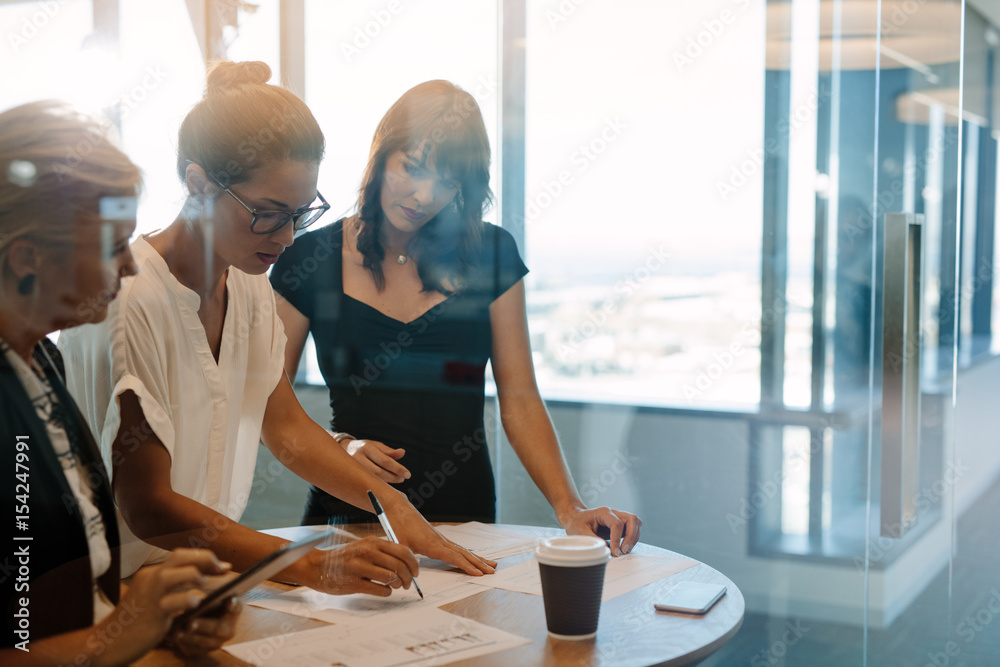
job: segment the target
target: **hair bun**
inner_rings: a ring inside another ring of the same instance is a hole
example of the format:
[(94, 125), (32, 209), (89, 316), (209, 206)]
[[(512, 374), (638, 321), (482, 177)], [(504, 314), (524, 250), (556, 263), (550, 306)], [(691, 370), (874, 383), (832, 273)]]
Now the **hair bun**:
[(272, 75), (271, 69), (266, 63), (259, 61), (233, 62), (229, 61), (220, 61), (211, 64), (207, 73), (206, 94), (218, 92), (222, 90), (246, 85), (267, 84)]

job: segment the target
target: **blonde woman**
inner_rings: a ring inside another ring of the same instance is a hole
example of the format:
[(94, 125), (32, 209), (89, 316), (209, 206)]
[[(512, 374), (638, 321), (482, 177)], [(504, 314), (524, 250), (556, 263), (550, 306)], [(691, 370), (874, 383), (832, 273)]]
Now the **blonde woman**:
[(178, 550), (161, 564), (138, 573), (127, 590), (121, 586), (115, 513), (107, 478), (90, 430), (63, 384), (60, 356), (46, 334), (89, 321), (102, 321), (123, 277), (136, 273), (127, 242), (134, 228), (134, 199), (140, 183), (139, 169), (107, 139), (108, 125), (56, 102), (37, 102), (0, 113), (0, 441), (5, 479), (2, 484), (3, 505), (16, 535), (7, 543), (0, 588), (4, 630), (0, 661), (4, 665), (88, 664), (111, 665), (128, 664), (169, 636), (184, 653), (210, 651), (232, 636), (236, 606), (222, 619), (203, 619), (196, 628), (172, 628), (172, 619), (198, 602), (203, 574), (223, 574), (229, 567), (206, 550)]

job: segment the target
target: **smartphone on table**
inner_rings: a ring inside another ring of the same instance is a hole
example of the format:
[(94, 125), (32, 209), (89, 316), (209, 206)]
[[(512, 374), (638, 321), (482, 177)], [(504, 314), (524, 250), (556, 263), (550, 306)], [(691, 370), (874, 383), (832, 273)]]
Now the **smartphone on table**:
[(682, 581), (672, 588), (661, 601), (654, 604), (655, 609), (659, 611), (676, 612), (692, 614), (705, 614), (726, 592), (726, 587), (721, 585), (689, 581)]

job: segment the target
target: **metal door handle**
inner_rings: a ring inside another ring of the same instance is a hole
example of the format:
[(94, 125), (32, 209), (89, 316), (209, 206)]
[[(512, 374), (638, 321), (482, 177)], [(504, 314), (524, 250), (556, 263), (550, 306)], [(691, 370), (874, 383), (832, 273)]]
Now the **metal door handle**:
[(919, 478), (920, 410), (922, 247), (923, 216), (911, 213), (887, 213), (885, 217), (883, 287), (883, 351), (881, 461), (881, 535), (898, 539), (912, 526), (916, 517), (915, 500)]

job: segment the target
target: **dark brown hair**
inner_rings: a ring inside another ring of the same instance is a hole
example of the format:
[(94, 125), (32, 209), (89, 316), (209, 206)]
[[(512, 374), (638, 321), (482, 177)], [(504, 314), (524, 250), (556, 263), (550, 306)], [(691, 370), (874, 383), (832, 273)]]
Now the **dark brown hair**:
[(384, 253), (379, 234), (383, 220), (380, 196), (387, 158), (397, 151), (421, 150), (425, 157), (433, 157), (435, 170), (460, 184), (454, 201), (423, 226), (412, 240), (408, 250), (418, 261), (418, 271), (424, 290), (452, 294), (444, 282), (460, 287), (481, 240), (483, 214), (494, 199), (489, 184), (490, 149), (484, 122), (478, 104), (470, 94), (448, 81), (434, 80), (419, 84), (402, 95), (387, 112), (377, 127), (360, 189), (358, 207), (359, 230), (357, 247), (364, 257), (364, 266), (370, 271), (379, 290), (384, 288), (384, 277), (381, 266)]
[(286, 89), (267, 83), (272, 71), (266, 63), (254, 61), (238, 63), (223, 61), (214, 63), (208, 68), (206, 89), (202, 99), (188, 113), (180, 127), (178, 147), (177, 172), (183, 184), (188, 163), (198, 164), (215, 180), (225, 186), (250, 180), (255, 170), (265, 164), (287, 160), (315, 163), (321, 161), (325, 147), (324, 137), (315, 118), (303, 101)]

